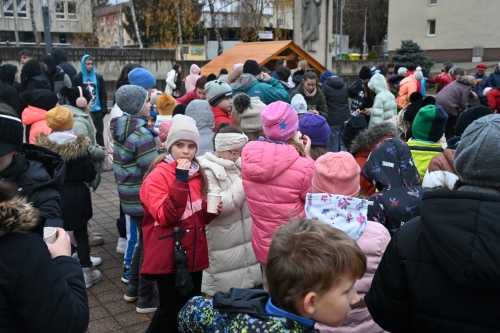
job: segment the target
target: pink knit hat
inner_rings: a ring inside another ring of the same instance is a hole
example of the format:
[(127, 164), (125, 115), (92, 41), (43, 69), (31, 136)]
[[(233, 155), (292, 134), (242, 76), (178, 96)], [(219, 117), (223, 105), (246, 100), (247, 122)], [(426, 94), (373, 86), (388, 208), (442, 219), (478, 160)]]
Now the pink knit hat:
[(159, 139), (162, 143), (166, 141), (168, 136), (169, 131), (172, 125), (172, 122), (170, 121), (163, 121), (159, 127)]
[(298, 117), (296, 112), (290, 104), (280, 101), (276, 101), (266, 106), (262, 111), (260, 117), (263, 124), (263, 130), (267, 138), (270, 139), (280, 141), (286, 141), (294, 137), (298, 129)]
[(313, 193), (325, 193), (336, 194), (355, 197), (359, 194), (360, 188), (360, 168), (353, 156), (349, 153), (345, 152), (341, 152), (335, 153), (329, 152), (315, 160), (314, 171), (312, 182), (312, 187)]

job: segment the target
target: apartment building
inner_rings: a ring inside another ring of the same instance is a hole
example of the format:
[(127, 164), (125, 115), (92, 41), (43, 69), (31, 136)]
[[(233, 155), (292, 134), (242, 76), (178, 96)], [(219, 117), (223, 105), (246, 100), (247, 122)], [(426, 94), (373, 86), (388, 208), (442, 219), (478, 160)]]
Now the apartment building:
[(97, 9), (96, 14), (98, 29), (99, 46), (103, 48), (118, 47), (120, 46), (120, 39), (121, 39), (124, 47), (129, 46), (136, 45), (136, 43), (128, 34), (124, 28), (124, 25), (128, 25), (123, 8), (125, 6), (129, 6), (130, 2), (124, 2), (124, 3), (107, 6)]

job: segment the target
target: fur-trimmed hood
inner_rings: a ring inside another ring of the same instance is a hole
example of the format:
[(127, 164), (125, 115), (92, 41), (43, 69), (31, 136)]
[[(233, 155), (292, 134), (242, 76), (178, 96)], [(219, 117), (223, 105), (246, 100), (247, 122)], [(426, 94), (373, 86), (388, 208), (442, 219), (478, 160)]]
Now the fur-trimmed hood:
[(16, 197), (16, 198), (0, 203), (0, 238), (5, 235), (11, 233), (27, 233), (31, 229), (37, 225), (39, 212), (22, 198)]
[(398, 137), (398, 130), (394, 124), (390, 122), (384, 122), (373, 126), (367, 130), (360, 132), (352, 142), (350, 152), (355, 155), (363, 150), (368, 148), (376, 144), (379, 140), (385, 136)]
[[(64, 143), (58, 143), (50, 139), (51, 138), (44, 134), (39, 134), (36, 139), (36, 145), (44, 147), (55, 152), (63, 157), (65, 161), (76, 160), (82, 157), (87, 156), (89, 147), (91, 143), (90, 139), (83, 135), (78, 135), (74, 140)], [(58, 132), (51, 134), (52, 137)]]

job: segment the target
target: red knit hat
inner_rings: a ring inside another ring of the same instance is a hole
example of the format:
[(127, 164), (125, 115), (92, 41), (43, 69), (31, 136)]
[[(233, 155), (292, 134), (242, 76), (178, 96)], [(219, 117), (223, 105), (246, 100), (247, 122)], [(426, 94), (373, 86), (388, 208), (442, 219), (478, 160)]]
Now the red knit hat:
[(336, 194), (355, 197), (359, 194), (360, 188), (360, 168), (353, 156), (349, 153), (345, 152), (341, 152), (335, 153), (329, 152), (317, 159), (314, 165), (314, 172), (312, 182), (312, 187), (313, 193), (325, 193)]

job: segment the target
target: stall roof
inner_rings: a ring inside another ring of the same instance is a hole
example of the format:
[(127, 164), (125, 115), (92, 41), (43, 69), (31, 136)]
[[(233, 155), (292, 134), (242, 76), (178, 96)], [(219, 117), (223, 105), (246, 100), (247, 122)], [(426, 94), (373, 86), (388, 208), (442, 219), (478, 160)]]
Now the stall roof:
[(297, 67), (296, 61), (304, 59), (308, 62), (309, 66), (317, 71), (319, 75), (327, 69), (292, 41), (273, 41), (271, 42), (257, 42), (236, 44), (228, 50), (203, 66), (201, 70), (202, 75), (207, 75), (211, 73), (218, 75), (221, 68), (226, 68), (230, 73), (234, 64), (239, 63), (243, 63), (249, 59), (257, 61), (261, 67), (265, 66), (270, 70), (274, 69), (276, 61), (280, 58), (286, 58), (288, 67), (292, 69)]

